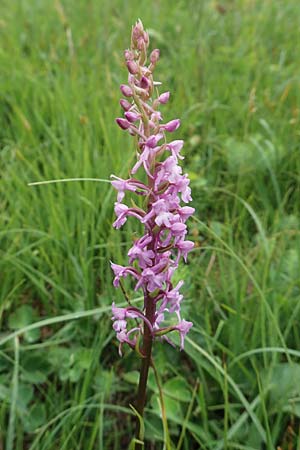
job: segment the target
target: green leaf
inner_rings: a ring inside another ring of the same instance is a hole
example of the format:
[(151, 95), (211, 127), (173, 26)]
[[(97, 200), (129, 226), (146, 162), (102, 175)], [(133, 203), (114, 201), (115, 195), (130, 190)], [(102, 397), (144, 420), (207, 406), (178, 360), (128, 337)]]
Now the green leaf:
[[(180, 403), (176, 400), (170, 397), (166, 396), (164, 396), (164, 400), (167, 418), (176, 422), (179, 420), (177, 419), (183, 420), (183, 415)], [(161, 416), (159, 400), (158, 394), (153, 394), (151, 398), (151, 405), (154, 411), (160, 416)]]
[(0, 386), (0, 400), (9, 402), (11, 393), (9, 388), (5, 386), (1, 383)]
[(114, 371), (112, 369), (111, 371), (98, 369), (97, 373), (95, 377), (95, 385), (94, 387), (97, 393), (99, 392), (103, 393), (105, 399), (105, 396), (110, 397), (112, 392), (114, 388), (115, 390), (117, 384), (115, 380), (116, 376)]
[(29, 324), (33, 322), (36, 316), (35, 312), (31, 306), (27, 305), (22, 305), (17, 309), (9, 316), (8, 323), (10, 329), (18, 329), (24, 327)]
[(138, 384), (139, 376), (139, 372), (136, 370), (128, 372), (127, 372), (123, 374), (123, 379), (129, 383), (137, 385)]
[(300, 386), (299, 382), (300, 376), (300, 364), (281, 363), (273, 367), (269, 373), (263, 376), (263, 385), (265, 388), (269, 386), (270, 392), (270, 401), (272, 405), (272, 410), (276, 413), (278, 410), (293, 411), (294, 406), (293, 399), (297, 399), (300, 395)]
[(88, 370), (91, 366), (93, 358), (93, 350), (83, 347), (72, 346), (71, 348), (59, 347), (50, 350), (48, 360), (51, 365), (58, 374), (61, 381), (69, 380), (72, 382), (77, 382), (82, 374), (84, 370)]
[(0, 374), (1, 372), (5, 372), (9, 371), (10, 367), (10, 363), (6, 358), (1, 355), (0, 356)]
[[(29, 305), (22, 305), (15, 311), (9, 316), (8, 323), (9, 328), (14, 330), (22, 328), (36, 321), (37, 319), (37, 314), (35, 310)], [(25, 332), (24, 335), (25, 340), (30, 343), (36, 342), (40, 337), (40, 329), (34, 329)]]
[(163, 387), (163, 391), (165, 395), (170, 397), (176, 400), (189, 403), (191, 400), (191, 394), (188, 383), (187, 384), (186, 380), (180, 377), (174, 377), (166, 382)]
[(300, 364), (296, 364), (282, 363), (274, 367), (272, 371), (272, 382), (273, 386), (271, 391), (273, 400), (278, 400), (282, 401), (282, 396), (287, 396), (292, 397), (300, 395), (300, 386), (299, 382), (300, 378)]
[(27, 381), (34, 384), (42, 383), (46, 382), (48, 376), (53, 369), (47, 358), (47, 354), (43, 352), (37, 351), (35, 352), (26, 352), (24, 357), (22, 359), (22, 366), (24, 370), (21, 376), (22, 380)]
[(28, 433), (32, 433), (39, 427), (45, 423), (46, 419), (46, 409), (44, 404), (40, 403), (35, 403), (30, 409), (26, 415), (24, 415), (22, 419), (24, 424), (24, 428)]
[(298, 417), (299, 419), (300, 417), (300, 404), (299, 400), (298, 402), (294, 401), (296, 402), (291, 401), (282, 408), (283, 410), (283, 411)]
[(71, 382), (76, 382), (80, 379), (81, 373), (82, 375), (83, 370), (79, 365), (76, 365), (70, 369), (67, 373), (67, 375)]
[(20, 414), (21, 413), (22, 414), (24, 410), (26, 410), (27, 405), (30, 403), (33, 398), (34, 391), (32, 386), (28, 384), (23, 383), (19, 383), (18, 389), (17, 406)]
[(75, 357), (76, 362), (80, 368), (85, 370), (89, 369), (92, 363), (93, 355), (93, 350), (91, 349), (85, 348), (81, 348), (76, 352)]
[(71, 350), (67, 348), (63, 347), (57, 347), (49, 350), (48, 356), (48, 360), (55, 370), (58, 369), (66, 368), (71, 366), (73, 362), (70, 356), (71, 352)]

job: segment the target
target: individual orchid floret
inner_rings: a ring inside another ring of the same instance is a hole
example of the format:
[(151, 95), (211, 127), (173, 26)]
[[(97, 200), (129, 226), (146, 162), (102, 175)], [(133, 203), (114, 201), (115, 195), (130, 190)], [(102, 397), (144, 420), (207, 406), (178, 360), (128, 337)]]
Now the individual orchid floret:
[[(117, 201), (114, 208), (116, 216), (113, 226), (118, 229), (126, 223), (129, 217), (138, 219), (139, 227), (143, 226), (143, 234), (136, 238), (127, 253), (128, 261), (126, 266), (110, 263), (114, 274), (113, 286), (118, 287), (122, 279), (127, 277), (132, 280), (132, 289), (142, 291), (144, 298), (144, 302), (140, 309), (131, 307), (119, 308), (113, 304), (112, 313), (113, 327), (116, 332), (120, 345), (126, 344), (135, 349), (147, 359), (154, 337), (163, 338), (168, 342), (173, 343), (166, 335), (172, 331), (178, 331), (180, 335), (180, 348), (183, 349), (185, 337), (193, 323), (181, 319), (180, 312), (183, 296), (180, 292), (183, 283), (182, 279), (175, 286), (172, 280), (180, 260), (187, 262), (188, 253), (193, 249), (194, 243), (186, 239), (187, 231), (186, 220), (195, 213), (193, 207), (181, 205), (192, 200), (188, 176), (184, 173), (179, 163), (183, 158), (181, 153), (184, 143), (181, 139), (170, 141), (167, 136), (180, 128), (180, 119), (175, 119), (164, 122), (159, 107), (168, 103), (170, 96), (170, 91), (158, 92), (160, 82), (154, 79), (154, 73), (161, 53), (155, 48), (147, 59), (147, 52), (149, 45), (149, 34), (144, 30), (142, 22), (138, 20), (132, 30), (130, 48), (124, 51), (125, 61), (128, 72), (128, 82), (120, 86), (123, 97), (120, 102), (124, 117), (117, 118), (116, 122), (121, 129), (135, 137), (137, 158), (130, 170), (130, 178), (124, 179), (112, 175), (112, 186), (117, 190)], [(142, 196), (143, 203), (138, 204), (137, 196)], [(175, 325), (171, 315), (175, 315)]]
[(119, 265), (115, 264), (111, 262), (111, 267), (114, 272), (115, 276), (114, 281), (113, 283), (115, 287), (118, 287), (120, 282), (120, 278), (126, 278), (129, 274), (133, 276), (135, 278), (139, 280), (140, 279), (140, 275), (137, 270), (132, 267), (126, 267)]
[(113, 312), (112, 320), (114, 321), (113, 328), (118, 332), (126, 329), (127, 327), (127, 319), (130, 318), (135, 319), (133, 318), (138, 318), (138, 317), (137, 313), (133, 311), (128, 308), (119, 308), (115, 306), (114, 302), (112, 305), (112, 314)]
[(159, 49), (155, 49), (151, 52), (150, 56), (150, 60), (153, 65), (157, 63), (159, 59), (160, 55), (160, 51)]
[(130, 264), (132, 264), (134, 260), (138, 260), (139, 267), (143, 269), (152, 266), (155, 255), (154, 251), (152, 250), (147, 249), (148, 244), (152, 241), (152, 237), (146, 235), (141, 238), (142, 239), (137, 240), (133, 246), (128, 252), (128, 255)]
[(131, 111), (127, 111), (129, 112), (125, 112), (125, 114), (124, 114), (127, 120), (132, 123), (135, 122), (140, 119), (141, 115)]
[(191, 241), (185, 240), (181, 240), (177, 242), (176, 243), (176, 248), (179, 250), (178, 255), (178, 260), (181, 255), (186, 263), (187, 261), (187, 256), (189, 252), (193, 249), (194, 245), (195, 244)]
[(165, 92), (161, 94), (158, 98), (159, 103), (162, 104), (166, 104), (169, 100), (170, 96), (170, 92)]
[(116, 201), (114, 210), (116, 214), (117, 218), (113, 224), (114, 227), (118, 229), (120, 228), (126, 223), (128, 216), (132, 216), (138, 218), (136, 219), (142, 220), (143, 216), (145, 215), (144, 211), (143, 211), (138, 208), (132, 207), (134, 208), (129, 208), (127, 205), (117, 202)]
[(122, 93), (125, 97), (132, 97), (133, 93), (132, 89), (127, 85), (122, 84), (120, 87), (120, 89)]
[(176, 130), (180, 127), (180, 120), (178, 119), (174, 119), (164, 125), (161, 125), (161, 129), (163, 129), (169, 132), (174, 132)]
[(171, 151), (172, 154), (175, 158), (180, 159), (184, 159), (184, 158), (181, 154), (180, 156), (180, 152), (183, 146), (184, 142), (183, 140), (176, 140), (171, 142), (166, 145), (166, 149)]
[(112, 320), (114, 321), (113, 328), (117, 331), (121, 331), (126, 329), (127, 327), (127, 319), (142, 319), (146, 324), (151, 332), (152, 334), (152, 326), (148, 319), (147, 319), (141, 311), (134, 307), (130, 306), (129, 306), (125, 308), (119, 308), (115, 306), (115, 302), (112, 305), (112, 314), (113, 312)]
[(127, 120), (123, 118), (118, 118), (117, 117), (116, 122), (119, 126), (121, 129), (126, 130), (130, 128), (131, 127), (131, 123)]
[(136, 290), (142, 287), (146, 289), (149, 293), (152, 293), (158, 289), (161, 289), (164, 281), (165, 281), (165, 276), (161, 271), (160, 273), (155, 270), (155, 268), (145, 268), (142, 272), (141, 277), (136, 285), (135, 290)]
[(126, 64), (129, 72), (130, 73), (134, 75), (138, 73), (139, 71), (139, 67), (137, 63), (135, 61), (131, 60), (127, 60)]
[(132, 183), (131, 180), (124, 180), (120, 178), (113, 175), (111, 175), (111, 178), (115, 178), (111, 183), (114, 188), (118, 190), (118, 193), (117, 200), (119, 204), (123, 199), (125, 195), (125, 191), (130, 191), (134, 192), (137, 190), (137, 186)]
[(174, 329), (178, 330), (180, 334), (180, 347), (182, 351), (184, 348), (184, 340), (186, 335), (189, 331), (192, 326), (193, 326), (192, 322), (187, 321), (183, 319)]
[(128, 111), (132, 106), (130, 102), (129, 102), (125, 99), (120, 99), (120, 104), (124, 111)]
[[(114, 188), (118, 191), (117, 202), (118, 200), (117, 206), (123, 200), (126, 191), (137, 192), (138, 194), (147, 195), (145, 194), (149, 192), (149, 187), (140, 181), (132, 178), (130, 179), (125, 180), (115, 176), (116, 175), (111, 175), (112, 180), (111, 183)], [(122, 206), (124, 207), (125, 206), (127, 211), (127, 209), (126, 205)], [(138, 212), (142, 213), (141, 210)], [(115, 213), (118, 215), (118, 212)]]

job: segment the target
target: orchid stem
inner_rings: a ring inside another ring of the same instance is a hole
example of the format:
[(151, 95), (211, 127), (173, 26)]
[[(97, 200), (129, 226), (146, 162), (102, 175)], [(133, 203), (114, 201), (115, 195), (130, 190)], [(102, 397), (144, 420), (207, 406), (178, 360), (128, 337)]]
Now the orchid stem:
[[(147, 384), (149, 369), (152, 359), (152, 350), (153, 336), (151, 330), (148, 326), (144, 326), (144, 331), (142, 351), (143, 356), (142, 361), (140, 372), (139, 382), (137, 396), (136, 408), (140, 416), (143, 418), (146, 401), (146, 394)], [(146, 295), (145, 297), (146, 315), (151, 324), (154, 322), (155, 307), (155, 303), (151, 297)], [(140, 421), (137, 416), (136, 427), (136, 438), (139, 439), (140, 437)], [(142, 444), (136, 444), (136, 450), (142, 450), (143, 448)]]

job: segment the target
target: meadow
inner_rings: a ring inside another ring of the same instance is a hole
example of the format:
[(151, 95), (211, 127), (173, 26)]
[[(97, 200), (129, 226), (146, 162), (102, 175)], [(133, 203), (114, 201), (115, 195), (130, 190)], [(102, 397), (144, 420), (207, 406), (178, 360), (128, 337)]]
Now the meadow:
[[(179, 116), (182, 124), (175, 137), (184, 140), (184, 169), (189, 173), (196, 215), (189, 220), (189, 236), (196, 243), (187, 264), (181, 264), (178, 277), (184, 278), (184, 317), (194, 323), (183, 352), (164, 343), (155, 343), (154, 356), (165, 398), (171, 450), (239, 450), (300, 450), (300, 165), (299, 146), (300, 130), (299, 57), (300, 51), (299, 0), (161, 0), (124, 2), (120, 0), (0, 0), (0, 205), (0, 321), (0, 450), (118, 450), (128, 448), (134, 432), (134, 415), (129, 405), (134, 403), (140, 361), (128, 348), (121, 359), (111, 321), (111, 303), (126, 304), (122, 291), (113, 288), (109, 260), (122, 264), (137, 229), (130, 220), (120, 232), (113, 229), (115, 192), (107, 181), (112, 173), (125, 177), (134, 159), (131, 139), (116, 126), (114, 118), (120, 116), (119, 85), (127, 80), (122, 51), (129, 46), (131, 26), (140, 17), (150, 34), (151, 48), (161, 48), (161, 57), (155, 74), (172, 96), (164, 110), (167, 121)], [(145, 421), (146, 449), (166, 449), (166, 433), (162, 424), (157, 384), (151, 372)], [(85, 178), (95, 180), (48, 183), (28, 186), (31, 182)], [(134, 303), (138, 294), (131, 291), (130, 296)]]

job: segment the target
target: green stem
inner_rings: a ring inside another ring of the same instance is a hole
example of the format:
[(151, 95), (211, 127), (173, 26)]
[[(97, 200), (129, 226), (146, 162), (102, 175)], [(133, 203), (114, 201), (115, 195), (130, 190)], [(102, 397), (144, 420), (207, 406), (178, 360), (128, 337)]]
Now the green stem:
[[(141, 365), (140, 374), (137, 397), (136, 409), (141, 417), (143, 418), (144, 413), (144, 409), (146, 402), (146, 392), (149, 369), (151, 362), (152, 349), (153, 337), (151, 331), (148, 326), (144, 325), (144, 333), (142, 351), (143, 356)], [(148, 295), (146, 295), (145, 298), (146, 316), (152, 325), (154, 322), (155, 304), (152, 298)], [(139, 439), (140, 431), (140, 421), (137, 416), (136, 427), (136, 438)], [(136, 445), (136, 450), (142, 450), (143, 447), (141, 443)]]

